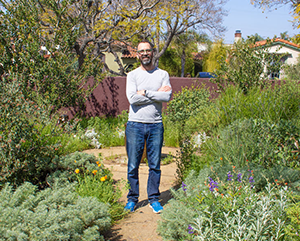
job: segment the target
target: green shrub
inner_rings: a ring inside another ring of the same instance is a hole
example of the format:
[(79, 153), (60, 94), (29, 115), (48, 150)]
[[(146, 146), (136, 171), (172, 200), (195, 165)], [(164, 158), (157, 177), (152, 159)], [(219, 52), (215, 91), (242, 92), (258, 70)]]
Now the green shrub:
[[(282, 56), (275, 53), (270, 54), (267, 48), (259, 46), (255, 46), (255, 38), (249, 37), (248, 39), (240, 41), (234, 44), (233, 48), (228, 48), (227, 51), (226, 60), (220, 61), (220, 67), (216, 72), (217, 76), (214, 80), (219, 86), (222, 89), (230, 83), (236, 84), (235, 85), (246, 94), (254, 87), (260, 87), (264, 86), (265, 82), (269, 74), (279, 72), (282, 64), (280, 60)], [(267, 68), (267, 72), (263, 69), (266, 67)]]
[(186, 123), (185, 130), (185, 132), (193, 134), (197, 133), (201, 133), (205, 132), (207, 135), (211, 135), (215, 130), (216, 129), (218, 124), (219, 124), (219, 115), (218, 111), (214, 102), (213, 102), (208, 106), (206, 106), (202, 108), (196, 113), (192, 116), (190, 116)]
[(219, 169), (227, 173), (225, 179), (218, 176), (218, 174), (209, 168), (204, 169), (196, 176), (192, 172), (182, 184), (182, 188), (176, 191), (172, 190), (174, 197), (161, 215), (161, 220), (158, 226), (158, 231), (165, 240), (272, 240), (283, 240), (285, 234), (284, 229), (287, 220), (285, 212), (288, 202), (288, 196), (289, 192), (286, 187), (268, 184), (262, 191), (258, 192), (254, 188), (256, 176), (251, 170), (240, 172), (231, 168), (229, 173), (228, 168), (223, 166)]
[(29, 183), (25, 183), (14, 191), (11, 186), (5, 185), (0, 194), (0, 210), (1, 214), (0, 225), (0, 239), (3, 240), (92, 240), (105, 240), (101, 234), (110, 227), (109, 206), (100, 202), (96, 198), (88, 197), (80, 197), (75, 191), (75, 184), (61, 185), (55, 184), (51, 187), (41, 191), (37, 191), (37, 187)]
[(76, 128), (78, 124), (77, 117), (69, 122), (60, 124), (54, 123), (50, 123), (43, 128), (42, 127), (41, 134), (42, 138), (46, 140), (57, 148), (57, 155), (61, 156), (69, 154), (77, 151), (81, 151), (92, 148), (90, 141), (86, 138), (82, 138), (84, 135), (84, 131)]
[(116, 146), (120, 146), (125, 145), (125, 124), (127, 121), (127, 112), (124, 111), (122, 114), (116, 117), (92, 117), (79, 123), (77, 128), (80, 130), (85, 129), (91, 132), (91, 131), (95, 134), (87, 133), (86, 131), (85, 137), (81, 138), (87, 138), (94, 141), (100, 147)]
[(181, 124), (177, 123), (172, 122), (163, 112), (164, 135), (164, 144), (165, 146), (174, 147), (179, 147), (180, 131), (180, 125)]
[(236, 121), (232, 123), (232, 124), (221, 130), (217, 138), (211, 138), (203, 145), (205, 146), (204, 153), (212, 159), (217, 160), (222, 157), (221, 163), (226, 164), (230, 164), (241, 167), (245, 166), (247, 161), (261, 165), (265, 167), (271, 167), (279, 165), (295, 168), (300, 168), (299, 164), (300, 156), (298, 143), (300, 142), (300, 128), (294, 125), (292, 121), (283, 120), (276, 124), (257, 119), (248, 119), (244, 120)]
[(32, 101), (29, 101), (23, 94), (20, 82), (12, 76), (0, 81), (0, 175), (0, 185), (8, 181), (16, 185), (28, 181), (35, 183), (43, 182), (51, 161), (56, 154), (56, 146), (48, 142), (41, 133), (46, 124), (50, 123), (48, 116), (48, 110), (43, 106), (39, 106)]
[(250, 89), (247, 95), (244, 95), (242, 91), (240, 91), (238, 87), (232, 86), (228, 86), (223, 94), (222, 93), (216, 101), (217, 112), (219, 115), (219, 126), (226, 126), (238, 119), (247, 119), (251, 118), (256, 119), (263, 119), (268, 121), (277, 123), (283, 119), (287, 120), (300, 118), (300, 111), (299, 107), (300, 103), (300, 85), (295, 85), (291, 83), (283, 84), (279, 85), (277, 83), (274, 87), (268, 86), (262, 90), (258, 87)]
[(287, 216), (291, 221), (289, 225), (285, 228), (286, 233), (291, 237), (291, 240), (296, 240), (294, 241), (300, 240), (300, 196), (295, 196), (293, 202), (287, 209)]
[(190, 116), (194, 116), (200, 110), (210, 104), (209, 98), (211, 93), (203, 86), (196, 86), (196, 87), (192, 85), (191, 88), (186, 87), (182, 87), (181, 91), (173, 94), (173, 98), (168, 104), (166, 111), (167, 116), (172, 122), (179, 123), (183, 126)]
[(75, 153), (56, 159), (56, 164), (57, 170), (47, 178), (47, 182), (51, 185), (53, 183), (57, 180), (60, 180), (62, 182), (77, 182), (76, 188), (76, 192), (82, 197), (95, 197), (99, 201), (110, 205), (110, 209), (109, 211), (111, 215), (112, 221), (122, 218), (125, 214), (123, 208), (124, 208), (118, 201), (122, 194), (122, 190), (119, 185), (123, 183), (117, 183), (112, 179), (112, 175), (111, 171), (104, 166), (101, 160), (98, 159), (93, 155), (85, 153), (75, 152)]

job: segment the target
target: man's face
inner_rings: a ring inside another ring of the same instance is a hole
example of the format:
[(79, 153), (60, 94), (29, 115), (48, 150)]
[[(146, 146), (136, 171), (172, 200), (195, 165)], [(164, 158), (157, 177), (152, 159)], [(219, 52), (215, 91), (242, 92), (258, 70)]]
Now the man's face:
[(142, 64), (147, 66), (152, 64), (153, 52), (151, 47), (149, 43), (140, 43), (138, 46), (137, 53), (138, 51), (138, 57), (140, 61)]

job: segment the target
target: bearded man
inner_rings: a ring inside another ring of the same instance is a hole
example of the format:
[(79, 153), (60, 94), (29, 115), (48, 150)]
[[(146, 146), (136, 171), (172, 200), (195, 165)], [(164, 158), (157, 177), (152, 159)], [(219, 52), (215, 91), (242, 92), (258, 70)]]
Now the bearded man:
[(148, 201), (154, 213), (160, 213), (163, 209), (159, 201), (160, 192), (159, 188), (161, 176), (160, 164), (161, 160), (161, 151), (163, 143), (163, 137), (164, 129), (162, 121), (162, 102), (167, 102), (171, 99), (172, 90), (169, 79), (169, 74), (165, 71), (160, 69), (153, 64), (153, 46), (146, 40), (139, 43), (137, 49), (138, 58), (141, 63), (140, 67), (128, 73), (126, 83), (126, 94), (130, 105), (129, 112), (129, 116), (126, 128), (126, 148), (128, 159), (128, 169), (127, 176), (130, 187), (127, 197), (128, 201), (125, 207), (125, 210), (133, 212), (138, 202), (139, 194), (139, 167), (144, 149), (144, 145), (146, 141), (147, 156), (149, 171), (147, 187)]

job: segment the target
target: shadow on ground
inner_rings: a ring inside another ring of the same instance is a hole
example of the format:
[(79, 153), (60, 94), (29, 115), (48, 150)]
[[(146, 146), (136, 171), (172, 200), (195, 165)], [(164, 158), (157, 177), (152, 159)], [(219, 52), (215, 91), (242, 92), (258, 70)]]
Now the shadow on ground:
[[(129, 239), (124, 238), (122, 234), (120, 234), (121, 228), (117, 227), (111, 227), (113, 228), (109, 230), (104, 234), (105, 238), (106, 241), (134, 241), (137, 239)], [(165, 190), (167, 191), (162, 192), (160, 196), (160, 200), (159, 200), (162, 206), (165, 206), (168, 202), (168, 201), (172, 199), (173, 197), (170, 190)], [(140, 201), (139, 201), (136, 207), (136, 208), (135, 212), (139, 212), (139, 210), (149, 204), (147, 199), (144, 200)], [(176, 185), (172, 187), (172, 189), (177, 190), (180, 186), (181, 185)], [(158, 215), (160, 214), (155, 214)]]

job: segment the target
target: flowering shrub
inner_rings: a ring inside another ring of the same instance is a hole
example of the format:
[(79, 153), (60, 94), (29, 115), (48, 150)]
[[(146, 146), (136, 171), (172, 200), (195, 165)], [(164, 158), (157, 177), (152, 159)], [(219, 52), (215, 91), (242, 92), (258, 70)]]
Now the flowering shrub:
[[(110, 210), (111, 218), (114, 220), (118, 219), (124, 215), (123, 207), (118, 201), (122, 194), (122, 190), (118, 184), (117, 186), (112, 178), (112, 174), (110, 170), (104, 167), (102, 161), (98, 159), (93, 155), (85, 153), (76, 152), (74, 153), (57, 159), (56, 165), (59, 169), (47, 178), (48, 183), (51, 185), (58, 179), (62, 182), (66, 181), (69, 182), (76, 182), (76, 192), (82, 197), (94, 197), (98, 199), (98, 201), (108, 204), (110, 204)], [(120, 185), (123, 183), (119, 183)]]
[(197, 177), (192, 172), (182, 184), (182, 188), (176, 191), (172, 191), (174, 197), (161, 215), (162, 219), (158, 228), (158, 230), (164, 239), (169, 240), (282, 240), (285, 236), (284, 228), (287, 222), (285, 210), (288, 204), (288, 197), (289, 192), (287, 186), (273, 185), (269, 183), (262, 191), (257, 192), (255, 188), (255, 173), (251, 170), (243, 171), (239, 171), (234, 168), (228, 171), (225, 178), (220, 178), (213, 170), (206, 168), (201, 171)]

